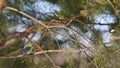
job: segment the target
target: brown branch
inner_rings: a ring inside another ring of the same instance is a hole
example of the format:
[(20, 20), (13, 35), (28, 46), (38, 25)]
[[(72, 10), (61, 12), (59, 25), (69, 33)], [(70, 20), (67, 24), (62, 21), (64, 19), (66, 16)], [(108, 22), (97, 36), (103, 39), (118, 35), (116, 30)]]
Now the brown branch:
[[(37, 44), (31, 40), (32, 39), (26, 38), (35, 45), (38, 50), (39, 51), (43, 51), (43, 49)], [(55, 63), (53, 61), (50, 57), (50, 56), (45, 53), (43, 53), (49, 60), (51, 62), (54, 67), (56, 67)]]
[(118, 16), (118, 17), (120, 21), (120, 17), (118, 11), (115, 7), (110, 0), (107, 0), (108, 2), (112, 7), (117, 16)]
[(17, 12), (27, 17), (41, 25), (46, 28), (48, 27), (43, 23), (43, 22), (38, 20), (27, 14), (14, 8), (10, 7), (6, 7), (3, 9), (5, 9)]
[(20, 41), (20, 40), (28, 35), (30, 34), (28, 33), (32, 32), (30, 31), (36, 27), (34, 26), (31, 27), (20, 35), (20, 36), (9, 40), (6, 42), (2, 44), (0, 44), (0, 49), (3, 49), (9, 47), (14, 44)]
[(11, 56), (0, 56), (0, 59), (7, 59), (20, 58), (27, 57), (35, 55), (38, 55), (46, 53), (52, 53), (65, 52), (77, 52), (77, 53), (86, 51), (87, 50), (89, 49), (87, 48), (83, 48), (85, 49), (77, 50), (48, 50), (44, 51), (46, 50), (42, 51), (39, 51), (29, 55), (23, 55)]
[(18, 40), (19, 42), (22, 37), (18, 37), (20, 38), (15, 38), (11, 39), (5, 43), (4, 44), (0, 44), (0, 49), (3, 49), (8, 47), (18, 42)]
[[(11, 7), (5, 7), (5, 9), (14, 11), (19, 13), (27, 17), (36, 22), (44, 27), (48, 30), (50, 31), (46, 25), (41, 22), (43, 21), (40, 21), (27, 14), (16, 9)], [(53, 62), (49, 56), (45, 53), (43, 54), (50, 60), (54, 67), (56, 67), (55, 63)], [(42, 48), (40, 47), (38, 47), (40, 46), (34, 43), (38, 50), (41, 51), (42, 51)]]
[(24, 32), (12, 32), (14, 33), (10, 33), (5, 35), (1, 38), (0, 37), (0, 41), (1, 41), (12, 35), (18, 34), (22, 34)]

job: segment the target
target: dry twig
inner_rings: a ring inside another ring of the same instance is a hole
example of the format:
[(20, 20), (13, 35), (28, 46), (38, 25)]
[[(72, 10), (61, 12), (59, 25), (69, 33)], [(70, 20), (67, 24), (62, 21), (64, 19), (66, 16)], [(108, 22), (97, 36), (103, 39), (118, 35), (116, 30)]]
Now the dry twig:
[(64, 52), (83, 52), (89, 49), (87, 48), (83, 48), (85, 49), (77, 50), (49, 50), (39, 51), (32, 54), (27, 55), (23, 55), (11, 56), (0, 56), (0, 59), (8, 59), (19, 58), (28, 57), (32, 55), (38, 55), (46, 53), (51, 53)]

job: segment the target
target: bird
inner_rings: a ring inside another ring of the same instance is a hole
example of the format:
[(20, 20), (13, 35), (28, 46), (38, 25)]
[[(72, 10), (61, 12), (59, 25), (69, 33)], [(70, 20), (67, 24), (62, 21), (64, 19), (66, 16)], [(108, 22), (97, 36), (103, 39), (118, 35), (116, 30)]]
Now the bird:
[(0, 0), (0, 15), (2, 13), (4, 6), (4, 4), (5, 0)]
[(120, 31), (118, 31), (114, 29), (110, 29), (110, 36), (115, 40), (120, 39)]
[(28, 55), (32, 53), (33, 47), (32, 43), (31, 42), (27, 42), (24, 46), (23, 51), (23, 55)]

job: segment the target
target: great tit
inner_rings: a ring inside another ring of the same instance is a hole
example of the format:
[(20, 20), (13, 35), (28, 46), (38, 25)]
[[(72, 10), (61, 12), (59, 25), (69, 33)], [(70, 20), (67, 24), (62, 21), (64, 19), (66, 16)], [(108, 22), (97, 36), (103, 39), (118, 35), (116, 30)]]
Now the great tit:
[(32, 43), (31, 42), (27, 42), (24, 47), (23, 52), (24, 55), (27, 55), (32, 53), (33, 47)]

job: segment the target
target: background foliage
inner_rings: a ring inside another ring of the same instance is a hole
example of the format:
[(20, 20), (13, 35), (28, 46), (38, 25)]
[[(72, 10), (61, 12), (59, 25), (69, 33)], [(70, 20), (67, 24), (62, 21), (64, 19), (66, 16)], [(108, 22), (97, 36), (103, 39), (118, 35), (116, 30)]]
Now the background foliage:
[[(120, 53), (119, 39), (113, 39), (109, 30), (114, 28), (118, 33), (117, 35), (119, 35), (119, 31), (120, 25), (119, 21), (120, 19), (120, 12), (119, 8), (120, 2), (119, 0), (6, 0), (4, 5), (6, 6), (4, 7), (12, 7), (18, 9), (18, 10), (27, 14), (46, 25), (47, 27), (42, 26), (37, 23), (39, 22), (36, 22), (28, 17), (21, 14), (19, 12), (11, 11), (10, 10), (5, 8), (0, 16), (0, 47), (8, 41), (12, 39), (15, 39), (21, 37), (19, 42), (15, 43), (10, 46), (3, 49), (0, 48), (0, 68), (49, 68), (47, 67), (52, 68), (56, 65), (62, 68), (119, 68), (120, 66)], [(74, 51), (67, 52), (55, 52), (35, 55), (33, 55), (37, 52), (44, 50), (73, 50)], [(28, 55), (24, 54), (24, 47), (27, 45), (32, 45), (33, 50), (31, 51), (33, 52)], [(27, 29), (34, 27), (33, 29), (29, 31), (29, 33), (24, 36), (24, 34), (21, 34), (27, 31)], [(82, 52), (74, 52), (75, 49), (76, 50), (78, 50), (84, 49), (88, 49)], [(104, 13), (106, 16), (103, 21), (100, 18)], [(52, 64), (50, 60), (49, 59), (45, 54), (49, 55), (50, 59), (54, 62)], [(100, 22), (94, 21), (96, 20), (97, 16), (100, 21)], [(113, 22), (108, 22), (110, 21), (109, 17), (111, 17), (112, 21)], [(18, 58), (17, 57), (17, 56), (22, 55), (22, 57)], [(8, 58), (12, 56), (13, 56), (17, 58)], [(104, 34), (110, 35), (109, 38)], [(107, 30), (106, 27), (101, 27), (103, 26), (108, 26)], [(98, 29), (95, 25), (99, 25)], [(105, 23), (101, 23), (101, 21), (104, 22)], [(110, 40), (108, 41), (106, 43), (106, 40)], [(39, 6), (43, 6), (42, 8)], [(107, 24), (106, 21), (104, 21), (107, 20)], [(30, 38), (32, 39), (27, 39)]]

